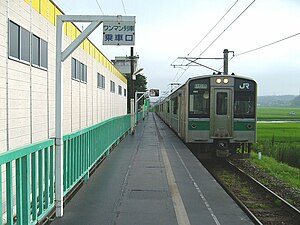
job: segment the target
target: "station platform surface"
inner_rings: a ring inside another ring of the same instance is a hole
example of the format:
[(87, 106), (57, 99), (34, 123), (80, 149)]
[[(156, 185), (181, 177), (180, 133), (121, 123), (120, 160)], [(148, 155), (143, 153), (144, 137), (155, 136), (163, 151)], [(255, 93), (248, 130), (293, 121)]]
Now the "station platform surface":
[(235, 225), (253, 224), (246, 215), (227, 194), (181, 141), (155, 114), (149, 113), (145, 120), (139, 123), (134, 135), (128, 135), (103, 162), (65, 207), (63, 217), (54, 219), (51, 225), (96, 225), (100, 224), (109, 225), (164, 225), (187, 224), (208, 225), (212, 224)]

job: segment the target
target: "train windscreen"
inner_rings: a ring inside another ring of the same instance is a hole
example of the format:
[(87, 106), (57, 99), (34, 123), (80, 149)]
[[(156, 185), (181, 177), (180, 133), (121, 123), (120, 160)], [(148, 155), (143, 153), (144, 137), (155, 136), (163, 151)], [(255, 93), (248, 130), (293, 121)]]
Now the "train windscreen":
[(189, 118), (209, 118), (210, 112), (210, 94), (209, 90), (210, 86), (210, 82), (209, 78), (204, 78), (206, 79), (201, 79), (190, 81), (189, 86)]
[(235, 80), (234, 91), (235, 89), (234, 96), (234, 117), (237, 118), (255, 118), (255, 109), (256, 105), (255, 101), (256, 97), (256, 85), (254, 81), (243, 79), (236, 78)]

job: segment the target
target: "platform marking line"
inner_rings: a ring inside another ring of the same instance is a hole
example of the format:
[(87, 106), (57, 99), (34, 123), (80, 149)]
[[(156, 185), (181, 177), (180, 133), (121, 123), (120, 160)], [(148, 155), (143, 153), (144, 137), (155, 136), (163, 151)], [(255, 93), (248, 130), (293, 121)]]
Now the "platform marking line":
[(160, 147), (161, 147), (161, 151), (166, 172), (167, 179), (172, 199), (176, 216), (178, 224), (181, 225), (190, 225), (190, 222), (185, 208), (175, 179), (167, 154), (164, 144), (162, 143)]
[(193, 177), (187, 167), (182, 158), (178, 152), (173, 143), (172, 145), (180, 160), (187, 173), (195, 188), (199, 194), (205, 205), (210, 213), (210, 214), (214, 221), (216, 225), (221, 225), (221, 224), (214, 213), (208, 202), (205, 197), (203, 193), (196, 182), (195, 181)]

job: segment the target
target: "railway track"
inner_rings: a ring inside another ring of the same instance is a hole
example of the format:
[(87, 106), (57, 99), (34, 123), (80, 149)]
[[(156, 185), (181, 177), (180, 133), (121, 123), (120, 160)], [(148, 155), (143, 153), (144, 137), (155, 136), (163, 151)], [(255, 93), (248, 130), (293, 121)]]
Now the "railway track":
[(255, 224), (274, 225), (300, 225), (300, 210), (290, 204), (271, 190), (250, 176), (227, 160), (221, 160), (213, 159), (215, 160), (203, 161), (201, 162), (215, 178), (226, 191), (239, 205), (247, 214)]

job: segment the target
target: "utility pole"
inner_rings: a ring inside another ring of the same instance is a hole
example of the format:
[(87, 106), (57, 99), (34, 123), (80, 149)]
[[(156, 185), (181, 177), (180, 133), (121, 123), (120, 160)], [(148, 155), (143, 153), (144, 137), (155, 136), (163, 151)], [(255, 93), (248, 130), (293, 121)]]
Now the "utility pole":
[(133, 78), (134, 68), (134, 60), (135, 62), (134, 53), (134, 47), (131, 47), (130, 61), (131, 71), (130, 69), (131, 73), (131, 94), (130, 98), (133, 99), (134, 99), (134, 82)]
[(223, 53), (224, 55), (224, 73), (223, 71), (224, 75), (228, 75), (228, 53), (229, 53), (228, 49), (224, 49)]
[(135, 48), (131, 47), (130, 62), (130, 73), (131, 84), (130, 105), (131, 121), (131, 133), (133, 136), (134, 132), (134, 126), (135, 122), (134, 113), (134, 82), (133, 78), (134, 68), (134, 49)]

